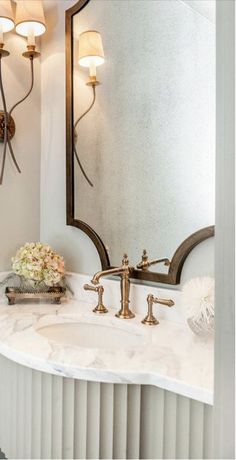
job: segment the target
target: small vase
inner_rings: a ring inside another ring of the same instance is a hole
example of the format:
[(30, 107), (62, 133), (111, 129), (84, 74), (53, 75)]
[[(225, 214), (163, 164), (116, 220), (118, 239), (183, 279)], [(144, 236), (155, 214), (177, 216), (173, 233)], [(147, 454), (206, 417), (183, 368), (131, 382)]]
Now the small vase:
[(197, 335), (204, 337), (215, 334), (214, 333), (214, 317), (215, 316), (211, 315), (206, 322), (202, 317), (197, 319), (193, 317), (187, 318), (187, 322), (191, 330)]

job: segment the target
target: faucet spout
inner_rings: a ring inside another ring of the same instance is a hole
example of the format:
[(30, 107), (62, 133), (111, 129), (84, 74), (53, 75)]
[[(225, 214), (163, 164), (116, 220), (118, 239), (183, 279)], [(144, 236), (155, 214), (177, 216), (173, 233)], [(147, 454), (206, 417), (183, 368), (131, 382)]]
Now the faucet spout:
[(115, 268), (102, 271), (96, 272), (91, 281), (92, 284), (95, 285), (99, 284), (100, 279), (107, 276), (116, 275), (122, 274), (124, 271), (124, 267), (119, 267), (121, 268)]
[(121, 267), (115, 268), (97, 272), (93, 277), (91, 281), (92, 285), (98, 285), (101, 278), (112, 275), (121, 275), (120, 290), (121, 288), (121, 308), (116, 315), (118, 318), (127, 319), (133, 318), (135, 316), (129, 307), (130, 299), (129, 301), (130, 285), (130, 281), (129, 279), (130, 273), (133, 269), (129, 264), (128, 255), (124, 254)]

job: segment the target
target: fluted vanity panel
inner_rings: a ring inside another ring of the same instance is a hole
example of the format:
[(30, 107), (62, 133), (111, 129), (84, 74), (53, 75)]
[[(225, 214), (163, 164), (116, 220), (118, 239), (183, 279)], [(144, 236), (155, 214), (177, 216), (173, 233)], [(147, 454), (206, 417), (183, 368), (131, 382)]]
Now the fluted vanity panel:
[(28, 459), (45, 458), (56, 459), (63, 458), (88, 459), (99, 458), (103, 459), (114, 458), (121, 459), (144, 458), (169, 459), (212, 458), (212, 406), (199, 402), (153, 386), (143, 385), (133, 385), (87, 382), (40, 372), (17, 364), (0, 355), (0, 448), (7, 458), (23, 458)]

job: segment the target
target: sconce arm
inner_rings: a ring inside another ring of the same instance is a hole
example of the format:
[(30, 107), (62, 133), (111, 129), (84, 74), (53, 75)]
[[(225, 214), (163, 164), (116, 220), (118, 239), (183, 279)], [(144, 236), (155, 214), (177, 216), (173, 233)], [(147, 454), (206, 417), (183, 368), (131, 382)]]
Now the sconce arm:
[(11, 143), (11, 141), (9, 137), (9, 135), (7, 141), (11, 156), (14, 163), (18, 172), (21, 173), (21, 171), (19, 166), (15, 157)]
[(93, 91), (93, 98), (91, 103), (88, 109), (79, 117), (75, 123), (74, 128), (74, 136), (73, 145), (74, 153), (81, 171), (83, 175), (91, 187), (93, 187), (93, 185), (89, 178), (88, 177), (81, 163), (76, 147), (75, 142), (75, 138), (77, 134), (76, 132), (76, 128), (81, 120), (86, 116), (92, 108), (96, 100), (96, 85), (92, 85)]
[(75, 131), (78, 124), (89, 112), (92, 108), (96, 100), (96, 85), (94, 85), (92, 86), (93, 90), (93, 99), (88, 109), (79, 117), (75, 123), (74, 128)]
[(85, 171), (79, 158), (77, 150), (75, 144), (74, 145), (74, 153), (77, 160), (77, 161), (82, 173), (87, 181), (92, 188), (93, 186), (93, 184), (88, 177)]
[(0, 56), (0, 89), (3, 105), (4, 115), (5, 119), (4, 134), (4, 146), (2, 164), (0, 178), (0, 185), (2, 185), (4, 173), (6, 156), (7, 144), (7, 136), (8, 138), (7, 131), (8, 114), (7, 111), (6, 100), (4, 90), (2, 78), (2, 56)]
[(34, 65), (33, 61), (34, 61), (33, 57), (30, 57), (30, 61), (31, 75), (31, 83), (30, 88), (26, 95), (20, 100), (15, 104), (14, 105), (11, 109), (9, 113), (9, 115), (11, 115), (13, 111), (14, 111), (16, 107), (26, 100), (31, 93), (34, 85)]

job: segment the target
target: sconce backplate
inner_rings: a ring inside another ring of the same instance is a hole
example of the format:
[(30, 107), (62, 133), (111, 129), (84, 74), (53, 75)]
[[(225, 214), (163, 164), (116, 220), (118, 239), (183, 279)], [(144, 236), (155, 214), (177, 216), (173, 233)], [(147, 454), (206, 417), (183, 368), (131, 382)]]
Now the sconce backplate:
[[(15, 133), (16, 128), (15, 127), (15, 123), (13, 117), (8, 115), (8, 136), (10, 140), (12, 139)], [(0, 142), (4, 142), (4, 136), (5, 120), (5, 116), (3, 111), (0, 111)]]

